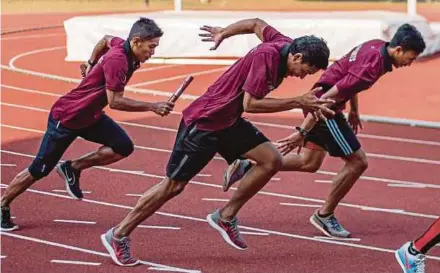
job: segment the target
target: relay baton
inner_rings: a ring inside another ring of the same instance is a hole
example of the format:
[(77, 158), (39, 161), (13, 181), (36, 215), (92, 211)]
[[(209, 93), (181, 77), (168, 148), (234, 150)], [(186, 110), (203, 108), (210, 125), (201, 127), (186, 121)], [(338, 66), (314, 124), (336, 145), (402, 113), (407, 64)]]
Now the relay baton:
[(179, 88), (177, 90), (170, 98), (168, 101), (169, 102), (173, 102), (173, 103), (177, 101), (177, 100), (189, 85), (193, 80), (194, 79), (193, 76), (188, 76), (183, 82)]

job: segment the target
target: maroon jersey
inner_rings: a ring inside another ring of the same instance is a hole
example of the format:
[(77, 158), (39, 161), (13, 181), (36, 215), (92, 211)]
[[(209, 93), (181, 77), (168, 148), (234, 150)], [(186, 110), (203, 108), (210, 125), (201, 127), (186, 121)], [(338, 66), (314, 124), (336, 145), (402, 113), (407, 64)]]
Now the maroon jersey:
[(346, 102), (360, 92), (368, 89), (383, 75), (388, 72), (392, 71), (392, 60), (387, 51), (387, 42), (380, 40), (370, 40), (354, 48), (346, 55), (339, 60), (334, 62), (330, 67), (326, 69), (318, 81), (314, 86), (323, 86), (323, 91), (317, 94), (319, 98), (322, 94), (326, 92), (332, 87), (336, 85), (339, 91), (338, 96), (343, 99), (332, 107), (333, 109), (340, 113), (345, 107)]
[(183, 118), (186, 125), (196, 122), (196, 127), (201, 130), (210, 131), (220, 130), (228, 127), (234, 124), (241, 116), (243, 112), (243, 105), (244, 91), (259, 99), (263, 98), (280, 84), (283, 78), (286, 68), (287, 61), (282, 56), (281, 52), (286, 50), (292, 39), (283, 35), (271, 26), (266, 26), (263, 31), (263, 42), (237, 61), (221, 76), (208, 89), (205, 93), (187, 107), (183, 112)]
[(65, 95), (58, 99), (52, 107), (51, 112), (54, 119), (59, 121), (66, 127), (72, 129), (78, 129), (87, 127), (95, 123), (103, 115), (103, 109), (108, 104), (106, 91), (107, 89), (114, 92), (122, 92), (133, 73), (139, 66), (139, 62), (135, 61), (134, 57), (132, 54), (129, 42), (115, 36), (111, 41), (110, 48), (99, 60), (99, 61), (77, 87)]

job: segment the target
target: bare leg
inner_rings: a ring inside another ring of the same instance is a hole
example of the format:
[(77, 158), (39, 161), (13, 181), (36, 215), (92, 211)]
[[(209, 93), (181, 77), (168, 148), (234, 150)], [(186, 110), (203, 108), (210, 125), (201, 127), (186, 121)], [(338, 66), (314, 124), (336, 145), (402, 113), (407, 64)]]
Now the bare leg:
[(33, 185), (33, 183), (37, 181), (29, 172), (28, 169), (25, 169), (16, 176), (13, 180), (8, 186), (3, 195), (1, 201), (1, 206), (9, 206), (12, 201), (18, 196), (31, 186)]
[(333, 178), (331, 191), (326, 201), (322, 207), (319, 212), (322, 215), (327, 215), (333, 213), (339, 203), (347, 194), (358, 179), (367, 168), (368, 164), (366, 156), (363, 150), (361, 149), (344, 159), (346, 163), (338, 174)]
[(185, 186), (188, 182), (170, 180), (169, 178), (165, 178), (162, 182), (158, 184), (146, 191), (143, 195), (138, 201), (134, 209), (123, 219), (121, 223), (116, 226), (114, 233), (114, 237), (121, 238), (126, 236), (128, 237), (135, 228), (141, 223), (162, 207), (167, 201), (176, 196), (183, 191)]
[(244, 155), (257, 163), (243, 178), (239, 186), (228, 203), (220, 211), (221, 218), (226, 221), (230, 221), (235, 217), (242, 206), (260, 190), (264, 187), (273, 175), (281, 168), (282, 160), (280, 153), (277, 150), (271, 143), (268, 142), (261, 144)]
[(281, 171), (292, 171), (309, 172), (313, 173), (317, 171), (320, 167), (326, 155), (326, 151), (321, 149), (322, 150), (303, 148), (303, 154), (297, 155), (299, 154), (289, 154), (283, 157), (283, 163)]
[(101, 166), (110, 164), (119, 161), (125, 157), (114, 152), (112, 148), (103, 146), (96, 151), (85, 155), (80, 158), (73, 160), (71, 164), (73, 169), (80, 171), (95, 166)]

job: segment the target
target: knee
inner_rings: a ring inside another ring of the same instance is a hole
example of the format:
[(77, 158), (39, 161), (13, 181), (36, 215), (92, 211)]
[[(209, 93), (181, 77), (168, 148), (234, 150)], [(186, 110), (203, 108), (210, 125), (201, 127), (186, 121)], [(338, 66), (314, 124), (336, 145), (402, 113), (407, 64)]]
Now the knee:
[(162, 182), (162, 184), (165, 194), (168, 198), (172, 198), (178, 195), (183, 192), (187, 183), (187, 182), (182, 181), (178, 181), (167, 178)]
[(39, 158), (35, 158), (34, 160), (29, 167), (28, 166), (27, 172), (22, 172), (18, 174), (16, 178), (23, 175), (27, 175), (29, 174), (36, 181), (37, 181), (45, 177), (52, 171), (55, 166), (56, 162), (55, 164), (46, 162), (44, 162)]
[(358, 156), (354, 158), (353, 157), (352, 163), (351, 161), (354, 170), (363, 173), (368, 167), (368, 161), (366, 156), (364, 155), (360, 155), (362, 156)]
[(274, 174), (281, 170), (283, 162), (283, 158), (282, 158), (281, 154), (275, 154), (272, 156), (264, 163), (262, 165), (266, 170), (268, 173), (272, 173)]
[(133, 153), (134, 149), (134, 143), (129, 139), (126, 140), (117, 144), (112, 147), (112, 150), (116, 153), (124, 157), (127, 157)]

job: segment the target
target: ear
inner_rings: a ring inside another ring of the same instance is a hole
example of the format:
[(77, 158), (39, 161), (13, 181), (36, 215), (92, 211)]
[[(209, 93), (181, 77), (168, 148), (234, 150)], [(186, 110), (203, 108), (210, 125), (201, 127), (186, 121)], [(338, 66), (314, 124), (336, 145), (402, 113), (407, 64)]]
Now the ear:
[(404, 50), (401, 46), (397, 46), (396, 48), (395, 46), (395, 52), (398, 54), (402, 54)]
[(302, 53), (296, 53), (292, 55), (292, 54), (293, 53), (288, 53), (293, 56), (293, 61), (296, 62), (302, 63), (303, 59), (303, 57)]
[(134, 36), (131, 40), (131, 44), (134, 46), (139, 46), (139, 45), (141, 41), (140, 37), (136, 36)]

